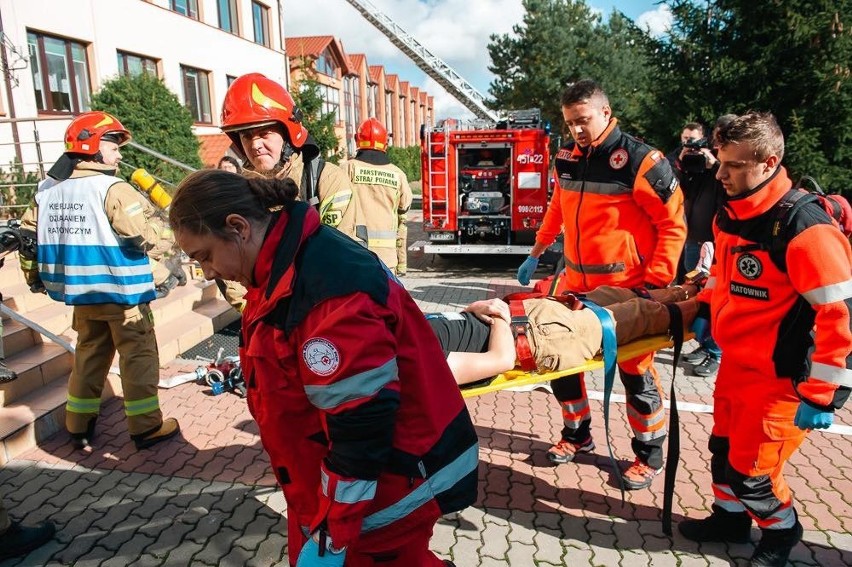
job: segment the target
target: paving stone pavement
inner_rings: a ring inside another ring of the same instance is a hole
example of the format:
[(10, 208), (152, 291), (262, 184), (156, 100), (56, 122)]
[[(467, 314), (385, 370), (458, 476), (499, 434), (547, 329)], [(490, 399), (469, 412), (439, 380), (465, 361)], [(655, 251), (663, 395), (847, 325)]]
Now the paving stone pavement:
[[(55, 540), (24, 558), (0, 562), (0, 567), (19, 565), (71, 565), (101, 567), (287, 565), (286, 508), (244, 401), (232, 394), (211, 396), (207, 387), (191, 383), (160, 392), (163, 414), (179, 418), (183, 435), (150, 450), (136, 452), (126, 431), (120, 399), (111, 399), (103, 405), (93, 452), (74, 451), (62, 432), (0, 469), (0, 491), (13, 517), (29, 522), (51, 519), (59, 527)], [(560, 409), (546, 392), (500, 392), (466, 400), (480, 438), (479, 496), (476, 505), (441, 520), (435, 530), (431, 548), (460, 567), (489, 566), (667, 566), (744, 565), (754, 545), (701, 545), (661, 534), (662, 480), (657, 478), (650, 490), (627, 493), (623, 504), (605, 451), (601, 402), (592, 399), (593, 433), (599, 444), (594, 454), (582, 455), (576, 463), (554, 466), (543, 456), (561, 425)], [(786, 470), (805, 529), (804, 542), (793, 551), (792, 566), (852, 566), (852, 436), (820, 432), (812, 434)], [(486, 258), (444, 259), (413, 253), (404, 283), (424, 311), (453, 311), (476, 299), (499, 296), (519, 288), (512, 277), (518, 259)], [(675, 521), (707, 515), (711, 502), (707, 442), (713, 419), (709, 413), (681, 411), (681, 463), (676, 486)], [(686, 375), (687, 364), (678, 371), (676, 392), (680, 403), (711, 404), (712, 380)], [(612, 414), (612, 445), (622, 467), (631, 461), (629, 430), (623, 403), (614, 403)], [(666, 393), (672, 380), (670, 351), (658, 354), (658, 367)], [(193, 370), (195, 365), (171, 365), (162, 371), (163, 377)], [(602, 378), (597, 371), (588, 378), (589, 390), (601, 390)], [(841, 424), (852, 425), (852, 411), (845, 409), (837, 415)]]

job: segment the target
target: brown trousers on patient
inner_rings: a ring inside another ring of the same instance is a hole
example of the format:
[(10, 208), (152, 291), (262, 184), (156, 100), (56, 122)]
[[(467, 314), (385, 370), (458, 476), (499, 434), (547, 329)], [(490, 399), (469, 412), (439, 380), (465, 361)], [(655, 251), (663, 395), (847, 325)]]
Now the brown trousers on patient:
[[(602, 339), (602, 327), (596, 315), (589, 309), (572, 310), (567, 304), (550, 297), (524, 300), (524, 308), (530, 323), (529, 342), (537, 367), (541, 371), (559, 371), (579, 366), (599, 353)], [(670, 324), (670, 317), (665, 304), (687, 300), (687, 294), (682, 288), (674, 287), (650, 291), (652, 300), (640, 298), (630, 289), (607, 286), (602, 286), (584, 296), (597, 304), (606, 307), (615, 321), (617, 344), (622, 345), (644, 336), (666, 333)]]

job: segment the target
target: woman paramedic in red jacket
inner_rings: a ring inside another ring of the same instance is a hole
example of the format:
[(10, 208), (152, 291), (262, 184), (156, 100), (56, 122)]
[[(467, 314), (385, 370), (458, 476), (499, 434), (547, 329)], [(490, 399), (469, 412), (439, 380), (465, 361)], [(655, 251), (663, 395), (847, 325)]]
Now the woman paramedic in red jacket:
[(240, 356), (247, 384), (249, 409), (259, 425), (261, 438), (286, 499), (290, 566), (419, 566), (450, 566), (428, 550), (428, 543), (439, 516), (471, 505), (476, 497), (478, 443), (470, 417), (435, 337), (418, 306), (374, 254), (332, 228), (321, 225), (318, 213), (306, 203), (295, 201), (298, 189), (291, 180), (248, 179), (222, 170), (202, 170), (183, 180), (170, 209), (170, 223), (183, 250), (201, 264), (205, 277), (239, 281), (248, 288), (246, 309), (243, 313)]

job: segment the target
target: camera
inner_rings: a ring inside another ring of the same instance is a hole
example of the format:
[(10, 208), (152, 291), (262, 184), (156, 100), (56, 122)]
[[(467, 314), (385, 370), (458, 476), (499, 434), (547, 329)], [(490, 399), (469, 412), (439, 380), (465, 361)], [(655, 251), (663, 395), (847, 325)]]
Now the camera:
[(702, 173), (706, 171), (707, 162), (706, 157), (701, 150), (707, 148), (708, 150), (711, 146), (705, 137), (700, 139), (691, 139), (683, 144), (683, 148), (687, 150), (680, 160), (681, 164), (681, 170), (687, 174), (695, 174)]

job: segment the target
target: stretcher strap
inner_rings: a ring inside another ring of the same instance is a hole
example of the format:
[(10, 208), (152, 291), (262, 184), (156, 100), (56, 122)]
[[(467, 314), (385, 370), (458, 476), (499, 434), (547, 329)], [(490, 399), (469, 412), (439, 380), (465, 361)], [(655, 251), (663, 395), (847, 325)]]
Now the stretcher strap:
[(664, 482), (664, 498), (662, 516), (662, 526), (664, 534), (668, 536), (672, 536), (672, 511), (675, 481), (680, 456), (679, 417), (677, 407), (675, 388), (675, 379), (682, 346), (684, 340), (683, 317), (679, 307), (675, 304), (666, 304), (670, 317), (670, 330), (673, 340), (672, 382), (670, 392), (670, 420)]
[(610, 439), (609, 417), (610, 413), (610, 399), (614, 385), (615, 373), (617, 366), (617, 342), (614, 323), (611, 313), (587, 298), (580, 298), (584, 305), (593, 311), (600, 321), (602, 329), (602, 348), (604, 367), (604, 394), (603, 407), (606, 442), (610, 460), (621, 491), (622, 503), (625, 499), (625, 491), (622, 477), (613, 452)]
[(536, 370), (535, 360), (532, 354), (529, 341), (526, 335), (529, 327), (529, 320), (525, 312), (522, 298), (513, 298), (509, 303), (511, 319), (511, 327), (515, 340), (515, 347), (520, 366), (523, 370), (530, 371)]

